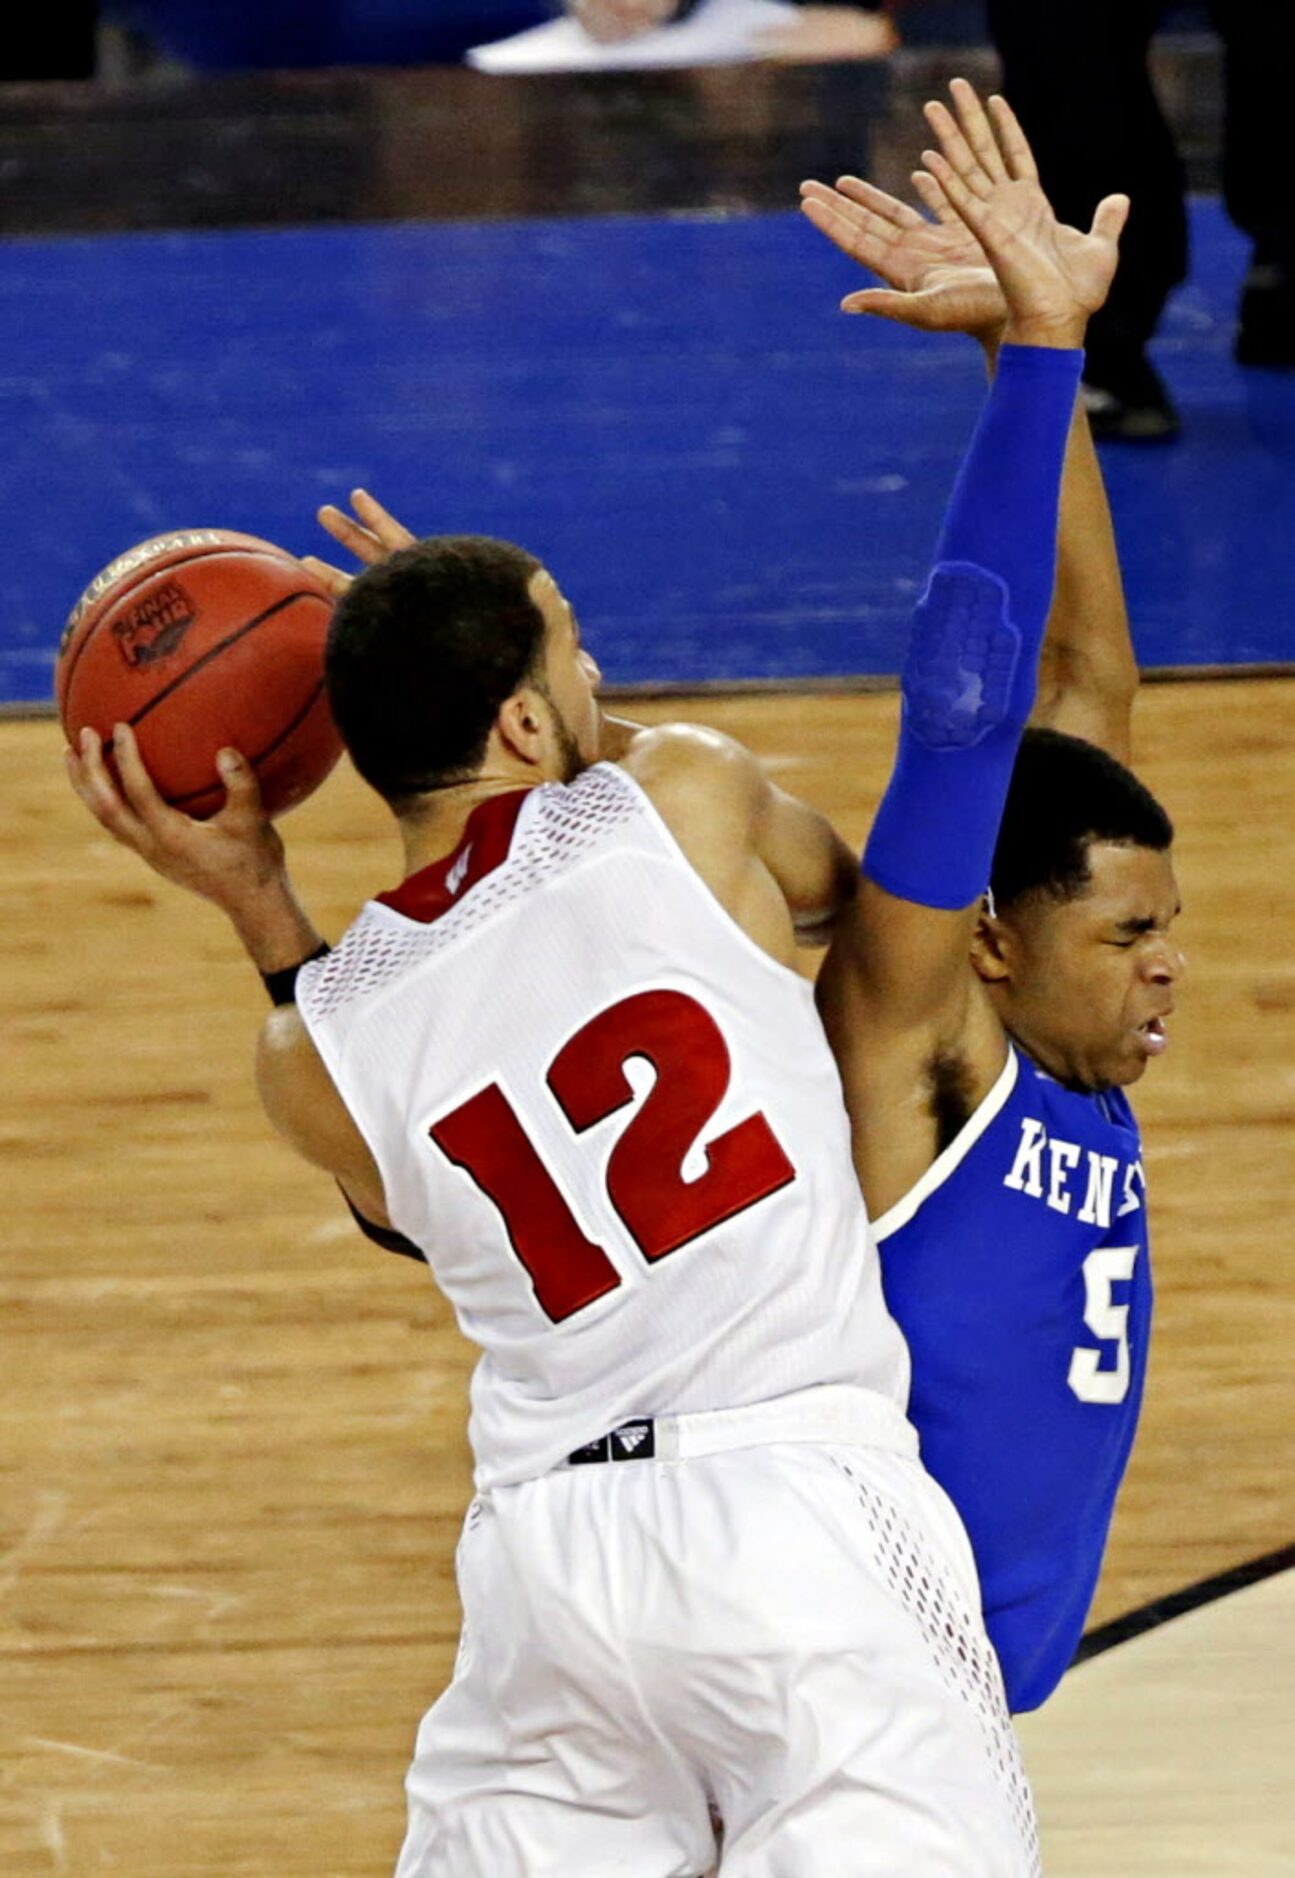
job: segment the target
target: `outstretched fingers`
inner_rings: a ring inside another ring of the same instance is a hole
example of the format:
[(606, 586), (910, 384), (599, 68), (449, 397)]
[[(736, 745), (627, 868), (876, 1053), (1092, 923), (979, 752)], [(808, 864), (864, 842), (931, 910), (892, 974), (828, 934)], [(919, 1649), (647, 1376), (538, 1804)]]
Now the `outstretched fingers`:
[(946, 200), (956, 212), (959, 218), (978, 239), (982, 239), (988, 209), (982, 196), (973, 190), (941, 151), (926, 150), (922, 152), (922, 165), (934, 177)]
[(852, 314), (869, 314), (922, 330), (940, 330), (943, 324), (939, 316), (938, 296), (917, 292), (898, 292), (885, 289), (867, 289), (848, 295), (841, 303), (841, 311)]
[(351, 495), (352, 505), (357, 515), (372, 533), (387, 553), (393, 553), (414, 545), (417, 539), (411, 531), (401, 523), (373, 496), (364, 488), (357, 488)]
[(995, 129), (975, 89), (966, 79), (955, 78), (950, 84), (958, 125), (964, 139), (984, 173), (993, 183), (1011, 180), (1014, 174), (996, 138)]
[(1000, 94), (993, 94), (987, 102), (998, 144), (1002, 150), (1011, 178), (1034, 183), (1038, 182), (1038, 171), (1028, 141), (1010, 105)]
[(915, 191), (931, 214), (944, 226), (964, 229), (965, 226), (946, 196), (939, 182), (930, 172), (923, 169), (913, 172), (911, 178)]
[(333, 504), (326, 504), (317, 511), (317, 519), (328, 534), (366, 565), (373, 566), (383, 561), (391, 554), (414, 544), (417, 538), (367, 491), (361, 488), (352, 491), (350, 498), (355, 515), (349, 515)]
[(1115, 194), (1105, 198), (1099, 203), (1095, 212), (1090, 232), (1093, 237), (1118, 245), (1129, 215), (1131, 205), (1129, 197), (1123, 194)]
[(802, 193), (801, 209), (812, 225), (844, 253), (870, 267), (875, 267), (896, 235), (894, 229), (866, 211), (831, 199), (831, 192), (819, 193)]
[(838, 177), (835, 191), (882, 220), (891, 223), (899, 230), (922, 225), (923, 217), (910, 206), (863, 179), (848, 174)]
[(930, 129), (936, 134), (942, 154), (967, 188), (982, 199), (987, 199), (999, 177), (987, 170), (965, 136), (957, 120), (942, 102), (933, 99), (922, 108)]
[(366, 565), (374, 565), (386, 558), (387, 551), (375, 533), (362, 525), (333, 504), (325, 504), (317, 512), (317, 521), (331, 537)]

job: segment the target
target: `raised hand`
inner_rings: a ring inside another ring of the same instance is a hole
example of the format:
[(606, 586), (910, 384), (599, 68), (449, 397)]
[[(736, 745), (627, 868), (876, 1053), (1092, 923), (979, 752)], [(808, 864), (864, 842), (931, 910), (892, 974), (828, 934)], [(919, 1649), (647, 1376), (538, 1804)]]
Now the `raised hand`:
[[(376, 565), (401, 549), (414, 545), (417, 538), (366, 490), (357, 489), (350, 495), (354, 516), (331, 504), (325, 505), (317, 512), (317, 519), (326, 532), (365, 565)], [(338, 599), (349, 586), (353, 576), (315, 556), (304, 556), (303, 563)]]
[(914, 177), (914, 187), (938, 219), (929, 221), (914, 209), (860, 178), (843, 175), (834, 188), (812, 180), (801, 185), (801, 208), (809, 221), (844, 253), (856, 260), (885, 282), (887, 287), (859, 290), (843, 298), (841, 310), (854, 314), (872, 314), (923, 330), (965, 332), (990, 345), (997, 340), (1007, 319), (1006, 300), (981, 246), (946, 201), (935, 178), (923, 170)]
[[(1001, 336), (1008, 310), (1003, 291), (980, 242), (953, 206), (936, 175), (926, 168), (913, 174), (914, 189), (934, 219), (926, 219), (909, 206), (857, 177), (841, 177), (835, 189), (814, 181), (801, 185), (802, 208), (808, 219), (843, 252), (860, 261), (887, 284), (847, 295), (841, 307), (850, 313), (869, 313), (928, 331), (965, 331), (991, 347)], [(926, 116), (964, 180), (982, 198), (1009, 177), (1008, 163), (993, 126), (972, 87), (960, 78), (950, 85), (957, 119), (938, 101), (925, 106)], [(1057, 244), (1080, 263), (1091, 238), (1063, 224), (1056, 224)], [(1028, 145), (1006, 106), (1001, 107), (1014, 130), (1017, 150), (1029, 158)]]
[(1089, 233), (1081, 235), (1059, 223), (1039, 184), (1034, 158), (1012, 110), (1003, 98), (991, 97), (987, 114), (966, 81), (954, 81), (957, 119), (939, 102), (927, 105), (925, 114), (941, 148), (923, 152), (923, 168), (937, 181), (947, 203), (981, 246), (1008, 303), (1005, 338), (1019, 344), (1072, 347), (1082, 344), (1088, 317), (1105, 302), (1118, 260), (1118, 241), (1130, 208), (1127, 196), (1111, 195), (1098, 204)]

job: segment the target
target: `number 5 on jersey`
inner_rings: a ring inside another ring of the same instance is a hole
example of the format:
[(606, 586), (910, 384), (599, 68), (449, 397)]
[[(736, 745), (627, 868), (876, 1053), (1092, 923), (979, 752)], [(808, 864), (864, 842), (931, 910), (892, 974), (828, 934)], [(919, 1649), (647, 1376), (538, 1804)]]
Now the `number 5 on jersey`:
[(1135, 1245), (1127, 1247), (1098, 1247), (1084, 1261), (1085, 1306), (1084, 1322), (1095, 1338), (1114, 1347), (1114, 1365), (1103, 1365), (1101, 1352), (1085, 1346), (1076, 1347), (1072, 1352), (1067, 1381), (1072, 1393), (1082, 1402), (1118, 1406), (1128, 1394), (1131, 1372), (1128, 1330), (1129, 1305), (1114, 1302), (1114, 1286), (1131, 1282), (1139, 1248)]
[[(675, 990), (651, 990), (626, 997), (585, 1023), (558, 1051), (547, 1072), (547, 1083), (575, 1136), (606, 1119), (634, 1098), (624, 1065), (632, 1057), (643, 1057), (655, 1068), (656, 1081), (611, 1151), (605, 1180), (609, 1199), (644, 1259), (652, 1264), (794, 1181), (795, 1170), (764, 1116), (758, 1111), (706, 1144), (704, 1173), (685, 1182), (682, 1165), (727, 1093), (731, 1072), (729, 1049), (715, 1020), (696, 999)], [(553, 1323), (561, 1322), (621, 1285), (620, 1276), (604, 1249), (587, 1237), (504, 1092), (494, 1082), (429, 1127), (430, 1138), (451, 1162), (463, 1168), (499, 1211), (516, 1254), (530, 1276), (537, 1300)]]

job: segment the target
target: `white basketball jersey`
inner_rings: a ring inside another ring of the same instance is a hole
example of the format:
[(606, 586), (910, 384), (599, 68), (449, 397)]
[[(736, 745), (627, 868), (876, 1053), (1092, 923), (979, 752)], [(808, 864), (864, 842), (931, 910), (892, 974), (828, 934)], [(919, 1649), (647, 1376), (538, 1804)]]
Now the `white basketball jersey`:
[(639, 786), (619, 767), (600, 763), (569, 785), (546, 785), (479, 804), (454, 852), (365, 908), (334, 951), (299, 974), (297, 1003), (321, 1056), (375, 1158), (393, 1225), (422, 1249), (463, 1330), (484, 1352), (473, 1379), (470, 1433), (481, 1488), (536, 1476), (629, 1418), (748, 1405), (820, 1383), (859, 1384), (905, 1406), (907, 1351), (887, 1311), (852, 1160), (841, 1086), (806, 982), (760, 950), (718, 905)]

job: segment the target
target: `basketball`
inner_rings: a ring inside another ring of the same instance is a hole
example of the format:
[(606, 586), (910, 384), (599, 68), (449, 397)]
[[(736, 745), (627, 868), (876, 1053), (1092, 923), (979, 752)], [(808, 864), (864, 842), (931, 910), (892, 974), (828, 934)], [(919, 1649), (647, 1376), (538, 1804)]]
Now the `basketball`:
[(56, 659), (56, 700), (64, 732), (73, 745), (87, 725), (108, 741), (115, 723), (130, 723), (157, 789), (170, 804), (201, 820), (220, 810), (226, 796), (214, 762), (220, 748), (234, 747), (254, 765), (267, 814), (280, 815), (310, 795), (331, 771), (342, 748), (324, 693), (323, 655), (332, 602), (327, 590), (292, 557), (267, 541), (232, 531), (206, 529), (168, 533), (142, 542), (112, 561), (87, 587), (68, 618)]

